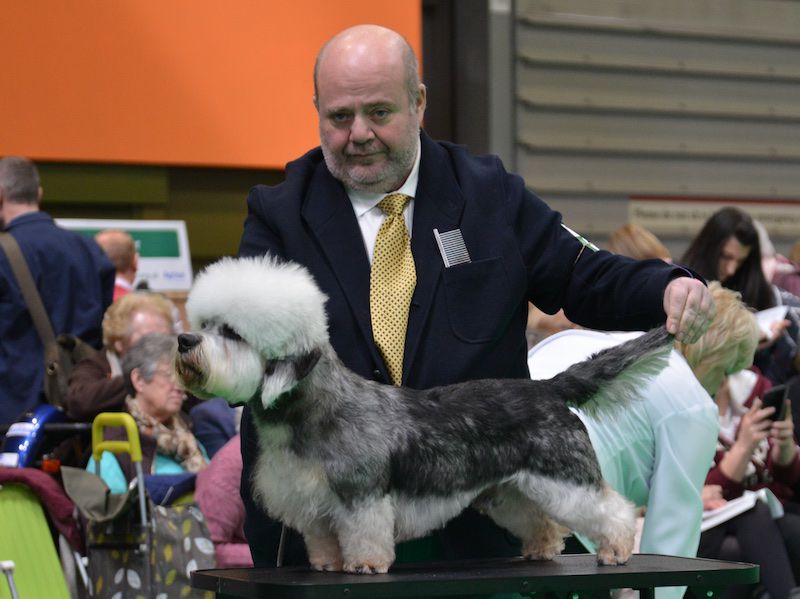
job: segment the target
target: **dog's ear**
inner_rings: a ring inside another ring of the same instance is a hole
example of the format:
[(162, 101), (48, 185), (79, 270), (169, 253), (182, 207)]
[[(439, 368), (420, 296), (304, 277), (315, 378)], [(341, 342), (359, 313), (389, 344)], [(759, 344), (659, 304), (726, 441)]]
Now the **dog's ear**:
[(302, 356), (295, 361), (295, 375), (297, 380), (299, 381), (307, 376), (318, 362), (321, 356), (322, 351), (318, 348), (315, 348), (308, 353)]
[(279, 359), (267, 361), (265, 366), (261, 397), (263, 407), (267, 409), (281, 395), (292, 390), (303, 378), (307, 376), (318, 362), (321, 356), (321, 350), (315, 349), (298, 358)]
[(261, 401), (264, 408), (269, 409), (272, 404), (283, 394), (289, 391), (295, 387), (298, 381), (296, 377), (294, 361), (279, 359), (266, 362), (261, 391)]

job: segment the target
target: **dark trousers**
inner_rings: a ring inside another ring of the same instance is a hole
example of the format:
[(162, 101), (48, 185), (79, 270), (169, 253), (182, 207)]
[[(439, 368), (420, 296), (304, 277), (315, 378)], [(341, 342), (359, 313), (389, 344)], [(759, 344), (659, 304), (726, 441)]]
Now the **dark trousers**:
[[(754, 508), (701, 534), (698, 557), (750, 562), (759, 565), (761, 583), (770, 594), (772, 599), (785, 599), (795, 584), (790, 557), (778, 521), (772, 519), (769, 509), (765, 503), (757, 501)], [(752, 586), (736, 585), (729, 588), (724, 595), (725, 599), (746, 599), (752, 591)]]

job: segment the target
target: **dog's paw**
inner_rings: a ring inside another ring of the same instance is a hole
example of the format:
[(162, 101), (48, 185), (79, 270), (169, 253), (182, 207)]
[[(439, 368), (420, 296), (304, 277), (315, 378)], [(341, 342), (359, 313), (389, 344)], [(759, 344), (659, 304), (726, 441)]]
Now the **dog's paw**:
[(599, 546), (597, 550), (597, 561), (599, 565), (623, 565), (629, 560), (632, 553), (633, 543), (622, 543), (618, 544), (609, 544)]
[(388, 570), (391, 564), (387, 562), (366, 561), (362, 562), (344, 563), (344, 571), (357, 574), (375, 574), (388, 572)]
[(314, 570), (328, 572), (338, 572), (342, 571), (343, 567), (341, 562), (333, 562), (335, 563), (327, 562), (312, 562), (311, 566)]
[(535, 544), (531, 543), (523, 547), (523, 557), (528, 560), (537, 561), (551, 561), (557, 556), (561, 554), (564, 549), (564, 540), (559, 538), (557, 542), (546, 544), (539, 543)]

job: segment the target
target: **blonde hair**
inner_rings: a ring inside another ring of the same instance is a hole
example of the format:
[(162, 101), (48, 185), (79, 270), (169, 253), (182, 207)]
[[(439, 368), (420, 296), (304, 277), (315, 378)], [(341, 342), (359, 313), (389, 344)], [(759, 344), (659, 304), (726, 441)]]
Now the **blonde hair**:
[(123, 296), (110, 305), (105, 313), (102, 324), (104, 345), (108, 348), (113, 348), (116, 341), (124, 342), (130, 334), (130, 325), (133, 315), (138, 312), (149, 312), (163, 317), (170, 327), (172, 324), (172, 305), (167, 299), (158, 294), (150, 292), (132, 292)]
[(632, 223), (627, 223), (614, 231), (609, 235), (608, 250), (613, 253), (633, 258), (638, 260), (649, 259), (659, 259), (668, 261), (672, 260), (670, 252), (654, 234), (640, 225)]
[(702, 380), (704, 374), (716, 366), (724, 363), (726, 373), (732, 373), (750, 367), (758, 343), (759, 329), (754, 315), (742, 301), (740, 293), (724, 288), (719, 282), (711, 281), (708, 286), (716, 306), (716, 314), (709, 328), (696, 343), (688, 345), (683, 343), (676, 342), (676, 347), (682, 354), (698, 379)]

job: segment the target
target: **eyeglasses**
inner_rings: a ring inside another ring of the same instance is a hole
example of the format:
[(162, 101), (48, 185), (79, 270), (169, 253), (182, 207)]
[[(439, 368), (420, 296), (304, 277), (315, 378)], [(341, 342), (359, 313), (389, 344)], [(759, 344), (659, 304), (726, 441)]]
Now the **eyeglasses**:
[(176, 374), (173, 369), (167, 368), (157, 368), (154, 372), (154, 378), (156, 374), (157, 375), (168, 381), (173, 383), (177, 382)]

